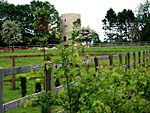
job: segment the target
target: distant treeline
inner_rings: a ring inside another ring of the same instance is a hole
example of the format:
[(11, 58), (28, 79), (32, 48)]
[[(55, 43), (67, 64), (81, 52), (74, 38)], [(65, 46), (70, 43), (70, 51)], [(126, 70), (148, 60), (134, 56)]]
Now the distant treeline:
[(105, 37), (106, 35), (105, 41), (114, 42), (125, 42), (129, 41), (131, 42), (146, 41), (150, 41), (150, 1), (146, 0), (144, 3), (139, 5), (137, 9), (136, 14), (131, 10), (129, 10), (125, 9), (121, 12), (116, 13), (113, 9), (114, 8), (110, 8), (107, 12), (105, 18), (102, 20), (103, 24), (103, 29), (105, 32)]

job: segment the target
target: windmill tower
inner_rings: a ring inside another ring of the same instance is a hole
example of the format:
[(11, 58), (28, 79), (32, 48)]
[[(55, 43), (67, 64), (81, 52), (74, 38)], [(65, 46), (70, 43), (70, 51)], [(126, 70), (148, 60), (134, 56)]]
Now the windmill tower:
[(72, 30), (74, 24), (73, 23), (77, 21), (79, 22), (78, 26), (76, 27), (81, 28), (81, 15), (80, 14), (70, 13), (65, 13), (67, 14), (62, 14), (60, 17), (60, 34), (62, 38), (63, 42), (67, 42), (69, 37), (70, 37), (70, 33)]

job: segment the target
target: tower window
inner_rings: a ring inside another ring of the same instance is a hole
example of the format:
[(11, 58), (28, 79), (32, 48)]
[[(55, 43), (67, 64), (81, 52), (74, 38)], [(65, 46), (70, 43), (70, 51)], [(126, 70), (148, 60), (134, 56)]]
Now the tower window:
[(67, 37), (65, 35), (63, 38), (64, 43), (66, 40), (67, 42)]

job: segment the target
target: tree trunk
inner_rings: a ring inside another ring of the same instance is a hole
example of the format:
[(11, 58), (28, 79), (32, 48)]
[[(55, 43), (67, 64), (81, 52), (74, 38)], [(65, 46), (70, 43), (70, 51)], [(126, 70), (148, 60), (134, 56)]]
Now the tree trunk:
[(12, 52), (14, 52), (14, 45), (12, 45)]

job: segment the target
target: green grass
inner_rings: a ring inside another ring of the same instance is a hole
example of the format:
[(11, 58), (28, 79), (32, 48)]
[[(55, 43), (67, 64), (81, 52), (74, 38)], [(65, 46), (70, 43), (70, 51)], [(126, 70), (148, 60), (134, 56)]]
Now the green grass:
[(109, 54), (118, 53), (131, 52), (135, 52), (145, 50), (150, 50), (150, 46), (116, 46), (114, 47), (101, 47), (87, 48), (86, 47), (85, 52), (92, 53)]
[[(12, 87), (11, 82), (4, 82), (4, 87), (3, 90), (4, 88), (3, 92), (4, 98), (3, 99), (4, 103), (11, 101), (16, 99), (21, 98), (21, 89), (20, 84), (20, 80), (19, 78), (16, 82), (16, 90), (12, 90), (12, 89), (11, 85)], [(35, 93), (35, 80), (27, 80), (27, 95), (31, 95), (31, 94)]]
[(9, 51), (5, 51), (1, 52), (0, 56), (4, 56), (15, 55), (23, 55), (36, 54), (41, 54), (43, 53), (39, 50), (35, 49), (31, 49), (29, 50), (16, 50), (13, 52)]
[[(29, 58), (26, 57), (24, 58), (16, 58), (16, 67), (23, 66), (27, 66), (31, 65), (42, 64), (43, 63), (43, 59), (45, 58), (41, 57), (27, 57)], [(12, 66), (12, 59), (8, 58), (1, 58), (0, 61), (0, 67), (7, 68), (13, 67)]]
[[(36, 49), (29, 49), (25, 50), (15, 50), (14, 52), (8, 51), (6, 51), (0, 52), (1, 53), (0, 56), (6, 56), (19, 55), (27, 55), (38, 54), (42, 54), (44, 53), (40, 50)], [(57, 54), (58, 50), (46, 50), (46, 54), (57, 55), (59, 54)]]
[(11, 110), (5, 113), (41, 113), (41, 106), (37, 106), (35, 107), (31, 106), (27, 106), (26, 108), (22, 106), (23, 107), (21, 107), (14, 109)]
[[(16, 99), (21, 98), (21, 92), (20, 79), (18, 79), (19, 74), (18, 76), (17, 74), (16, 86), (16, 90), (12, 90), (12, 87), (11, 82), (4, 82), (3, 95), (4, 95), (3, 102), (6, 103)], [(25, 109), (24, 106), (17, 108), (11, 110), (5, 113), (41, 113), (41, 107), (39, 106), (34, 107), (32, 106), (27, 105), (27, 106)], [(31, 94), (35, 93), (35, 82), (37, 81), (33, 80), (27, 80), (27, 95), (31, 95)], [(5, 80), (9, 80), (11, 79), (10, 75), (9, 77), (5, 77)]]
[[(140, 51), (143, 50), (150, 50), (150, 46), (116, 46), (112, 47), (98, 47), (84, 48), (85, 52), (89, 53), (87, 52), (92, 53), (90, 52), (95, 53), (106, 54), (111, 53), (126, 52)], [(17, 55), (26, 55), (39, 54), (43, 54), (43, 52), (39, 50), (35, 49), (32, 49), (28, 50), (16, 50), (16, 51), (12, 53), (13, 52), (9, 51), (0, 52), (0, 56), (4, 56)], [(60, 51), (61, 50), (46, 50), (46, 54), (55, 55), (59, 55)]]
[[(150, 50), (150, 46), (117, 46), (115, 47), (102, 47), (86, 48), (84, 49), (85, 53), (90, 53), (107, 54), (112, 54), (121, 53), (137, 51), (148, 50)], [(30, 65), (43, 64), (43, 59), (45, 58), (41, 57), (31, 57), (27, 58), (27, 57), (25, 58), (16, 58), (16, 64), (17, 68), (19, 66), (26, 66)], [(16, 50), (13, 54), (11, 51), (1, 52), (0, 51), (0, 56), (4, 56), (19, 55), (26, 55), (39, 54), (43, 54), (43, 52), (39, 50), (35, 49), (31, 49), (33, 50)], [(9, 58), (1, 58), (0, 61), (0, 67), (5, 68), (13, 67), (12, 66), (12, 60)], [(59, 57), (60, 50), (48, 50), (47, 49), (46, 54), (54, 55)], [(55, 57), (51, 58), (53, 59), (57, 58)]]
[[(17, 80), (16, 81), (16, 90), (12, 90), (12, 87), (11, 82), (4, 82), (3, 95), (4, 95), (3, 102), (6, 103), (12, 101), (16, 99), (21, 98), (21, 90), (20, 83), (20, 79), (18, 79), (20, 75), (16, 75)], [(41, 113), (41, 106), (39, 105), (40, 106), (35, 106), (35, 107), (31, 105), (28, 105), (28, 103), (26, 109), (25, 106), (24, 106), (17, 108), (11, 110), (5, 113)], [(35, 93), (35, 86), (36, 80), (27, 80), (27, 95), (31, 95), (31, 94)], [(8, 76), (7, 78), (6, 76), (4, 80), (10, 80), (11, 78), (11, 76)], [(32, 73), (36, 76), (39, 76), (39, 73)], [(54, 83), (55, 81), (55, 76), (53, 81)], [(57, 107), (56, 109), (58, 109)]]

